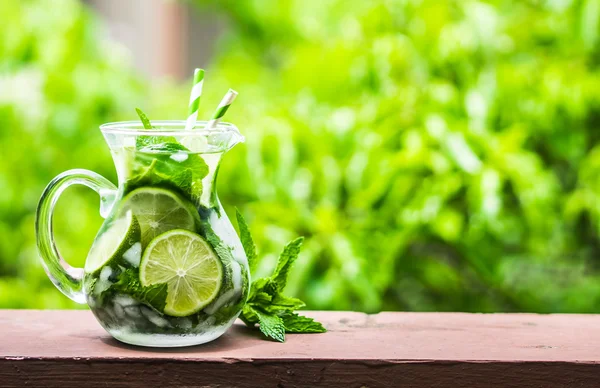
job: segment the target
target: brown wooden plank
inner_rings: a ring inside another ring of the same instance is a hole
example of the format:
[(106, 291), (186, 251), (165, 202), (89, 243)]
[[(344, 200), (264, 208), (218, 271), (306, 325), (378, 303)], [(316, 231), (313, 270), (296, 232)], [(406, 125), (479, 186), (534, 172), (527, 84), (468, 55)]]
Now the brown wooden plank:
[(289, 335), (285, 344), (265, 341), (257, 333), (237, 324), (218, 341), (195, 347), (163, 350), (132, 347), (118, 343), (107, 335), (88, 311), (66, 311), (0, 310), (0, 387), (26, 386), (63, 387), (83, 385), (90, 387), (143, 387), (162, 386), (227, 387), (386, 387), (600, 387), (600, 315), (478, 314), (446, 313), (382, 313), (375, 315), (345, 312), (312, 312), (306, 313), (324, 322), (330, 331), (326, 334)]

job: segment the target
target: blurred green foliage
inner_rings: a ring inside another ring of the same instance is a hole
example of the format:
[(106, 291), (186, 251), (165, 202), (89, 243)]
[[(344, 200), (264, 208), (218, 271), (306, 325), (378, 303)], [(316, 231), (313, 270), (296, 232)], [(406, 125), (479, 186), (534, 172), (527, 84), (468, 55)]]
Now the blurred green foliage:
[[(480, 311), (599, 312), (600, 300), (600, 0), (499, 0), (495, 1), (383, 0), (196, 0), (197, 11), (215, 13), (228, 21), (206, 80), (201, 112), (207, 117), (229, 86), (241, 92), (227, 116), (248, 138), (225, 157), (219, 179), (220, 197), (229, 213), (237, 205), (248, 219), (263, 259), (258, 272), (271, 268), (282, 245), (299, 234), (308, 238), (289, 285), (288, 293), (303, 298), (312, 309)], [(76, 1), (27, 1), (27, 6), (0, 3), (0, 14), (9, 15), (0, 26), (0, 145), (4, 162), (0, 166), (0, 307), (49, 307), (72, 306), (46, 279), (37, 261), (33, 232), (33, 212), (44, 185), (58, 172), (75, 167), (91, 168), (114, 180), (112, 162), (97, 128), (100, 122), (133, 117), (133, 106), (143, 107), (151, 118), (184, 118), (189, 86), (139, 80), (120, 49), (98, 39), (96, 19)], [(101, 221), (97, 215), (97, 198), (85, 190), (69, 192), (59, 205), (56, 223), (59, 246), (71, 263), (80, 265)]]
[[(129, 113), (139, 99), (143, 83), (135, 79), (133, 70), (125, 68), (128, 54), (118, 47), (101, 41), (95, 31), (99, 28), (96, 18), (76, 0), (0, 1), (0, 14), (3, 20), (0, 24), (0, 151), (2, 162), (0, 166), (0, 307), (22, 308), (64, 307), (75, 305), (52, 288), (38, 260), (34, 232), (34, 213), (41, 192), (52, 177), (67, 169), (79, 167), (92, 169), (114, 180), (115, 174), (110, 157), (98, 128), (99, 124), (117, 118), (126, 107)], [(90, 190), (78, 188), (67, 192), (59, 203), (54, 223), (60, 250), (73, 265), (82, 265), (93, 238), (101, 223), (98, 213), (98, 199)]]

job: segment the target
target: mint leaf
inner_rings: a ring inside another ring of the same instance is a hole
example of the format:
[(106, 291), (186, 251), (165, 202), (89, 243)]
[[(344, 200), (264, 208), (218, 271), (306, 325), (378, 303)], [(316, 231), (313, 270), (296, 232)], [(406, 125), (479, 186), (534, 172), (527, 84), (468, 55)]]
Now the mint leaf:
[(137, 108), (135, 108), (136, 111), (145, 129), (152, 129), (153, 127), (150, 121), (146, 115), (141, 109)]
[(291, 333), (321, 333), (326, 332), (326, 329), (318, 322), (311, 318), (299, 315), (295, 313), (287, 313), (280, 317), (284, 324), (286, 332)]
[(199, 198), (202, 193), (202, 186), (201, 181), (208, 173), (208, 166), (204, 160), (200, 155), (190, 153), (185, 146), (175, 142), (173, 143), (167, 143), (149, 144), (140, 149), (136, 156), (136, 161), (139, 167), (143, 168), (154, 163), (154, 176), (150, 176), (150, 184), (159, 184), (163, 182), (169, 183), (183, 191), (185, 195), (189, 195), (195, 198)]
[(85, 275), (84, 281), (87, 294), (89, 295), (93, 295), (94, 293), (95, 287), (98, 280), (98, 277), (94, 277), (87, 275)]
[(257, 253), (255, 245), (248, 226), (244, 218), (238, 209), (236, 207), (236, 216), (239, 229), (240, 233), (240, 239), (247, 257), (249, 268), (252, 274), (255, 270), (257, 262), (256, 261)]
[[(248, 298), (250, 286), (250, 281), (247, 270), (244, 266), (240, 265), (239, 268), (234, 268), (233, 263), (236, 262), (233, 256), (231, 248), (225, 244), (213, 230), (209, 222), (203, 221), (200, 225), (201, 234), (208, 242), (222, 260), (223, 270), (223, 285), (216, 299), (217, 300), (224, 294), (234, 293), (235, 298), (228, 301), (225, 306), (218, 310), (215, 315), (222, 314), (228, 316), (227, 320), (236, 312), (246, 304)], [(241, 292), (234, 288), (234, 277), (237, 270), (242, 271), (242, 277)]]
[(176, 140), (172, 142), (165, 142), (155, 143), (149, 144), (139, 151), (145, 152), (152, 153), (159, 153), (172, 154), (180, 151), (187, 152), (188, 150), (186, 147), (176, 142)]
[[(259, 290), (255, 289), (251, 296), (248, 303), (261, 309), (266, 312), (280, 315), (284, 313), (290, 313), (305, 306), (305, 303), (299, 299), (291, 297), (288, 297), (280, 293), (275, 289), (263, 288)], [(273, 281), (271, 284), (276, 285)]]
[(141, 136), (142, 135), (136, 137), (136, 149), (141, 150), (145, 150), (149, 146), (156, 144), (165, 144), (165, 142), (175, 142), (177, 141), (174, 137), (170, 136), (151, 136), (153, 135)]
[(278, 293), (272, 297), (270, 302), (269, 309), (276, 310), (286, 310), (291, 311), (299, 309), (305, 306), (304, 302), (298, 298), (288, 297), (280, 293)]
[(262, 292), (257, 292), (254, 296), (252, 302), (254, 305), (261, 306), (268, 306), (270, 305), (273, 297), (266, 292), (260, 291)]
[(254, 308), (254, 312), (259, 320), (259, 328), (262, 333), (266, 336), (281, 342), (285, 342), (285, 327), (282, 319), (278, 316), (260, 312)]
[(159, 284), (148, 287), (142, 286), (139, 280), (139, 276), (137, 270), (132, 269), (128, 269), (121, 272), (117, 282), (110, 287), (113, 291), (120, 292), (130, 295), (134, 298), (159, 311), (163, 312), (166, 303), (167, 291), (167, 284)]
[(264, 292), (273, 297), (277, 292), (278, 287), (276, 283), (270, 278), (259, 278), (252, 283), (251, 291), (250, 295), (249, 300), (253, 300), (260, 292)]
[[(165, 141), (166, 140), (159, 137), (151, 136), (138, 136), (136, 139), (136, 148), (139, 149), (149, 145)], [(136, 111), (142, 123), (144, 129), (149, 129), (149, 130), (154, 128), (151, 123), (146, 114), (139, 108), (135, 108)]]
[(206, 239), (211, 245), (219, 257), (223, 258), (223, 262), (230, 262), (234, 261), (231, 251), (228, 247), (226, 247), (222, 241), (212, 229), (210, 225), (205, 221), (202, 226), (202, 229)]
[(208, 173), (209, 167), (200, 155), (191, 153), (182, 145), (176, 142), (156, 143), (156, 139), (161, 139), (161, 137), (149, 136), (138, 136), (138, 150), (135, 154), (135, 160), (133, 165), (132, 178), (126, 182), (128, 191), (143, 186), (165, 186), (192, 198), (197, 201), (202, 196), (202, 180)]
[(254, 308), (247, 304), (243, 308), (240, 318), (248, 327), (254, 327), (257, 322), (259, 321), (258, 317), (254, 311)]
[[(156, 144), (168, 144), (173, 143), (178, 144), (176, 138), (171, 136), (155, 136), (149, 135), (147, 136), (138, 136), (136, 139), (136, 149), (141, 149), (148, 146)], [(144, 129), (150, 130), (155, 128), (151, 123), (149, 119), (145, 113), (138, 108), (135, 109), (142, 123)]]
[(277, 266), (271, 278), (276, 282), (278, 286), (278, 290), (281, 291), (285, 288), (289, 272), (292, 265), (299, 255), (300, 249), (304, 239), (303, 237), (300, 237), (287, 244), (280, 256), (278, 261)]

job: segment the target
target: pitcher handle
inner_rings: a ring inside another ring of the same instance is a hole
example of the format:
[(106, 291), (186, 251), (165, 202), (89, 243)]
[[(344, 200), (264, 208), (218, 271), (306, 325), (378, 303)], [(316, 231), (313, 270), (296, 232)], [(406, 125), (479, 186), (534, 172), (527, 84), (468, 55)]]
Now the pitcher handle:
[(114, 202), (116, 188), (109, 180), (94, 172), (82, 169), (73, 169), (61, 173), (52, 180), (45, 189), (39, 201), (36, 213), (36, 233), (37, 245), (44, 269), (53, 283), (61, 292), (74, 301), (83, 304), (86, 300), (82, 285), (84, 272), (83, 268), (76, 268), (71, 266), (63, 259), (58, 251), (54, 240), (53, 229), (53, 213), (58, 199), (65, 189), (74, 184), (80, 184), (88, 187), (99, 193), (101, 200), (100, 213), (103, 218), (107, 216)]

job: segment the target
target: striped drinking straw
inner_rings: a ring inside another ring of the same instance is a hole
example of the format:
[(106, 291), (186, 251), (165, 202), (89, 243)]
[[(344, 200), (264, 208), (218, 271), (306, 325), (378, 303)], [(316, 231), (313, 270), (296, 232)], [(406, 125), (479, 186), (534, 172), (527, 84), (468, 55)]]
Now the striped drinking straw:
[(230, 89), (223, 98), (217, 108), (211, 119), (206, 126), (205, 129), (214, 129), (218, 124), (221, 119), (229, 108), (232, 103), (235, 99), (237, 97), (238, 93), (232, 89)]
[(185, 130), (191, 130), (194, 128), (197, 118), (200, 99), (202, 92), (203, 83), (205, 71), (202, 69), (196, 68), (194, 73), (193, 84), (190, 96), (188, 112), (188, 117), (186, 123)]

